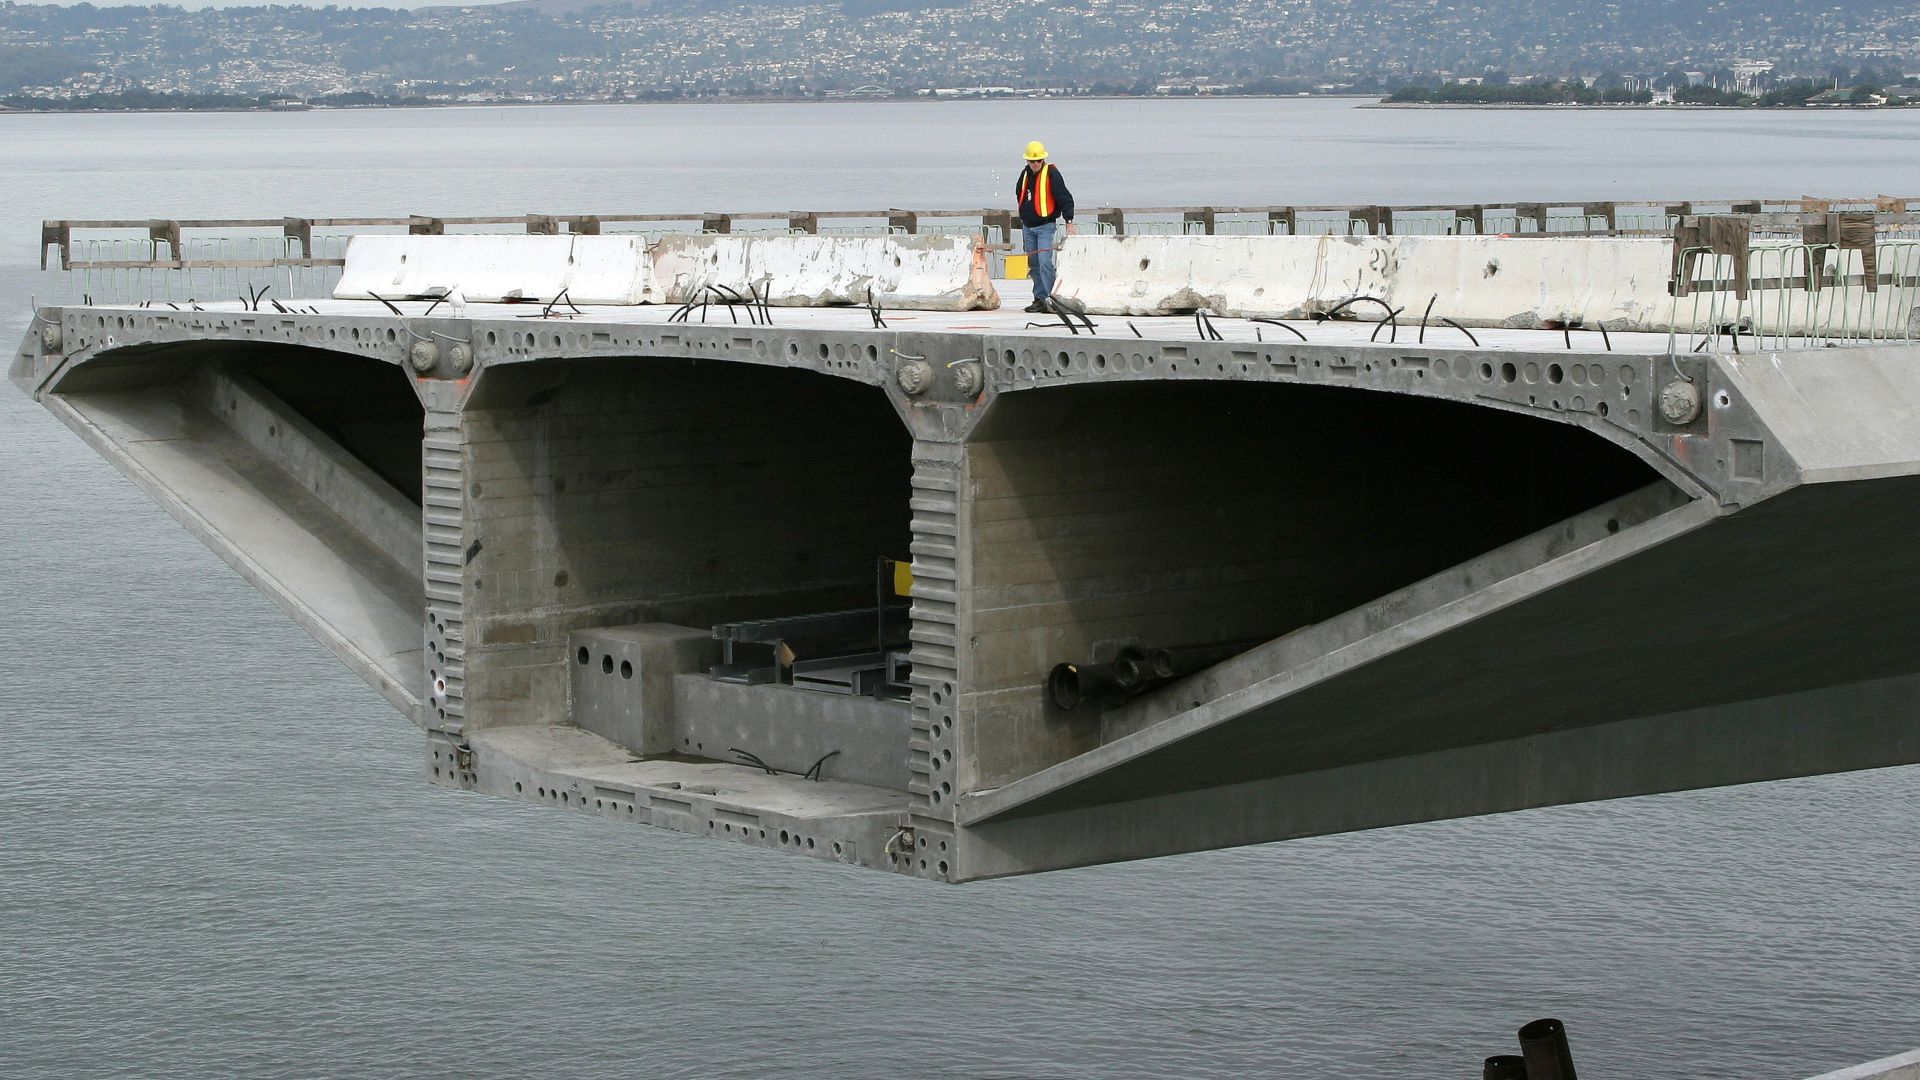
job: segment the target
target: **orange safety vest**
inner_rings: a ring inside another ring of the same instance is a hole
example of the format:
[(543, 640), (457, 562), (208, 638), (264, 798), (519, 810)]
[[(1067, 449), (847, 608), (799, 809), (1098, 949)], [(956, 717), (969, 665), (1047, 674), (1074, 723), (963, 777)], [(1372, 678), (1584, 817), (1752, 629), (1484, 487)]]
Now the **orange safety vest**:
[[(1050, 182), (1052, 165), (1049, 163), (1041, 167), (1037, 182), (1032, 183), (1032, 204), (1035, 215), (1043, 219), (1051, 217), (1054, 211), (1054, 201)], [(1022, 169), (1018, 196), (1024, 201), (1027, 197), (1032, 171)]]

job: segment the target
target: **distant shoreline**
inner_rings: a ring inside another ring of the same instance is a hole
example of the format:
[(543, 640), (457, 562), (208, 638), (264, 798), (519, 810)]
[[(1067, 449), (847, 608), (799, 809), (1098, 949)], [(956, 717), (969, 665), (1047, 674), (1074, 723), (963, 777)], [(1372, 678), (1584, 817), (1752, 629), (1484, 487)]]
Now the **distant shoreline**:
[(781, 105), (948, 104), (975, 102), (1030, 102), (1091, 101), (1186, 102), (1213, 100), (1371, 100), (1377, 102), (1376, 94), (1221, 94), (1199, 95), (1082, 95), (1060, 96), (884, 97), (796, 98), (779, 96), (642, 100), (573, 99), (549, 101), (447, 101), (342, 105), (318, 105), (295, 109), (258, 106), (54, 108), (0, 107), (0, 115), (99, 115), (181, 113), (292, 114), (410, 109), (515, 107), (648, 106), (777, 104)]
[(1744, 105), (1667, 103), (1663, 104), (1543, 102), (1539, 103), (1515, 102), (1464, 103), (1375, 101), (1360, 108), (1434, 110), (1561, 110), (1696, 111), (1713, 110), (1736, 111), (1854, 111), (1899, 110), (1916, 107), (1903, 105)]
[(1199, 95), (1085, 95), (1030, 97), (882, 97), (796, 98), (776, 96), (647, 100), (601, 100), (597, 99), (403, 102), (311, 106), (300, 108), (256, 106), (52, 108), (0, 107), (0, 115), (103, 115), (195, 113), (290, 114), (397, 110), (619, 106), (830, 105), (881, 104), (901, 105), (982, 102), (1132, 101), (1139, 102), (1193, 102), (1211, 100), (1363, 100), (1356, 108), (1410, 110), (1757, 111), (1850, 111), (1895, 110), (1920, 107), (1916, 105), (1762, 105), (1535, 102), (1388, 102), (1369, 94), (1221, 94)]

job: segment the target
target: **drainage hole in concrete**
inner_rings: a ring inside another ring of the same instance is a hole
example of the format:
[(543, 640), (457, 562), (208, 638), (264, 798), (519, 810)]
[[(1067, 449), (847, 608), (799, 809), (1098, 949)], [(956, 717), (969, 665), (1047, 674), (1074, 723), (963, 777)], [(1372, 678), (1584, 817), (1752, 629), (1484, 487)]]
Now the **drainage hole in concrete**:
[(938, 864), (938, 870), (941, 875), (945, 876), (949, 871), (948, 863), (944, 861), (940, 861)]
[(514, 784), (514, 789), (516, 793), (523, 793), (523, 788), (522, 783), (516, 781)]
[(843, 845), (839, 842), (833, 842), (833, 851), (836, 856), (843, 854)]
[(546, 790), (543, 786), (537, 789), (538, 797), (546, 797)]
[(1596, 402), (1596, 411), (1602, 418), (1608, 415), (1610, 408), (1607, 402), (1603, 401)]
[(1549, 383), (1558, 385), (1563, 381), (1564, 375), (1563, 368), (1558, 363), (1548, 365), (1547, 372), (1547, 376)]
[(1501, 373), (1502, 381), (1509, 384), (1515, 382), (1518, 376), (1518, 372), (1516, 367), (1512, 362), (1502, 364)]
[(620, 672), (623, 679), (631, 679), (633, 674), (632, 666), (630, 662), (622, 661), (620, 665)]
[(785, 830), (781, 830), (779, 834), (779, 839), (782, 844), (785, 845), (789, 843), (790, 839), (789, 833)]
[(805, 846), (810, 850), (814, 849), (815, 845), (815, 840), (810, 837), (805, 839)]
[(613, 664), (611, 656), (603, 654), (601, 662), (601, 669), (604, 674), (611, 674), (613, 670)]

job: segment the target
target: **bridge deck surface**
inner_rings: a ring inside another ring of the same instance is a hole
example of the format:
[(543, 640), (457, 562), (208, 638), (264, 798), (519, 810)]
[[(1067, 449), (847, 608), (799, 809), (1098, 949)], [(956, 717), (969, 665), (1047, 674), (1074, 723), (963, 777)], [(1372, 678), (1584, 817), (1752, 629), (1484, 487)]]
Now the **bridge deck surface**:
[[(1672, 338), (1665, 334), (1615, 332), (1604, 338), (1597, 331), (1577, 329), (1571, 331), (1472, 327), (1466, 333), (1433, 319), (1422, 332), (1418, 313), (1401, 312), (1398, 328), (1378, 326), (1376, 313), (1362, 313), (1355, 319), (1284, 321), (1313, 345), (1404, 347), (1415, 344), (1450, 350), (1613, 352), (1642, 355), (1668, 352)], [(882, 308), (887, 329), (917, 332), (1045, 337), (1074, 337), (1056, 316), (1031, 314), (1022, 310), (1028, 295), (1026, 282), (996, 281), (1004, 305), (998, 310), (960, 312)], [(457, 317), (445, 303), (397, 299), (392, 303), (408, 318), (518, 319), (533, 326), (559, 324), (663, 325), (679, 310), (671, 305), (560, 307), (552, 319), (540, 316), (545, 303), (468, 303)], [(1126, 340), (1135, 336), (1160, 341), (1201, 340), (1194, 316), (1113, 316), (1091, 315), (1097, 338)], [(774, 307), (771, 311), (774, 326), (853, 331), (876, 329), (867, 310), (861, 307)], [(1210, 321), (1223, 340), (1267, 344), (1301, 343), (1288, 329), (1241, 318), (1214, 315)], [(294, 300), (301, 313), (363, 317), (387, 311), (378, 300)], [(704, 311), (706, 326), (747, 325), (751, 322), (745, 309), (714, 305)], [(198, 305), (208, 312), (250, 312), (239, 300)], [(701, 325), (704, 313), (697, 307), (686, 317), (691, 325)], [(131, 305), (94, 305), (91, 310), (126, 310)], [(281, 314), (264, 304), (259, 314)]]

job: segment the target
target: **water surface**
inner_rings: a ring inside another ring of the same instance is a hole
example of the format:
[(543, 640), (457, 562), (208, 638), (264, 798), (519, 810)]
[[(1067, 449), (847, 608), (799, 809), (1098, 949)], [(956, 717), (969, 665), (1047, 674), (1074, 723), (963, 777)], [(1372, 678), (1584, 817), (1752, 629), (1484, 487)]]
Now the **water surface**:
[[(1565, 1018), (1583, 1075), (1605, 1078), (1792, 1078), (1920, 1046), (1918, 770), (1900, 769), (1427, 825), (947, 888), (427, 787), (415, 729), (47, 414), (10, 389), (0, 389), (0, 1019), (0, 1077), (1246, 1077), (1467, 1078), (1534, 1016)], [(1026, 139), (1045, 138), (1083, 203), (1121, 205), (1570, 200), (1920, 194), (1920, 113), (1370, 111), (1330, 101), (1098, 102), (586, 107), (325, 113), (0, 117), (0, 339), (24, 332), (39, 218), (999, 206)]]

